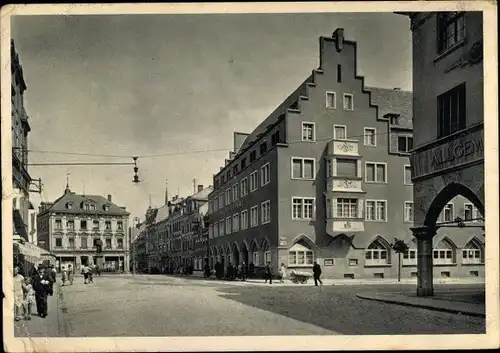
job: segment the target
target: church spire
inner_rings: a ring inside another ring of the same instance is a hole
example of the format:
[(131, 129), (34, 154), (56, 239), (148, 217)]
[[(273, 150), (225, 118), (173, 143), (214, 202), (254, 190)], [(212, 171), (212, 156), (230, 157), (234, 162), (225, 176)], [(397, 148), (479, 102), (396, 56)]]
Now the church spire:
[(168, 179), (166, 179), (165, 182), (166, 182), (165, 187), (165, 205), (167, 205), (169, 201), (168, 188)]
[(66, 176), (66, 187), (64, 193), (66, 194), (71, 193), (71, 191), (69, 187), (69, 177), (70, 173), (67, 173)]

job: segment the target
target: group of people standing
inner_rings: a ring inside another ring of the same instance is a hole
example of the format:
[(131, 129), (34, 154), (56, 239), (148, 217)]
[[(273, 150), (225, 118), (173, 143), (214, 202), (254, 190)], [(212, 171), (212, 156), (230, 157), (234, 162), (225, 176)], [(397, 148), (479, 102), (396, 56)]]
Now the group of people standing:
[[(223, 264), (217, 261), (214, 267), (213, 275), (215, 274), (216, 279), (234, 280), (238, 278), (242, 281), (245, 281), (248, 277), (253, 278), (254, 267), (252, 262), (248, 267), (244, 261), (239, 265), (236, 266), (230, 263), (228, 265), (225, 270)], [(207, 264), (205, 264), (204, 275), (207, 278), (211, 276), (212, 272)]]
[(25, 278), (21, 273), (20, 268), (16, 266), (14, 269), (14, 315), (16, 322), (22, 319), (31, 320), (33, 306), (36, 305), (37, 313), (41, 318), (45, 318), (48, 313), (47, 297), (53, 295), (53, 287), (56, 280), (56, 269), (52, 266), (46, 267), (42, 265), (39, 265), (33, 276)]

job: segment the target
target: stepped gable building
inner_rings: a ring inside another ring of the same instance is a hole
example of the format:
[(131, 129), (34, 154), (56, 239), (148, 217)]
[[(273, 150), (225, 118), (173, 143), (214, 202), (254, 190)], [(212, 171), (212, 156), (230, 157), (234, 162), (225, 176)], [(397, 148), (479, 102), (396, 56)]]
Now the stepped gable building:
[[(121, 207), (113, 203), (110, 195), (106, 198), (99, 195), (83, 195), (72, 192), (67, 184), (63, 195), (53, 202), (42, 202), (39, 209), (39, 213), (37, 217), (38, 241), (39, 246), (51, 251), (57, 257), (56, 266), (59, 271), (71, 263), (77, 270), (83, 265), (98, 264), (98, 258), (103, 260), (99, 264), (103, 271), (129, 271), (129, 251), (128, 228), (129, 214), (125, 207)], [(96, 240), (102, 240), (102, 254), (96, 254)]]
[[(295, 91), (250, 134), (234, 133), (234, 149), (219, 172), (214, 175), (214, 190), (209, 196), (209, 260), (211, 267), (217, 261), (227, 264), (252, 263), (260, 269), (269, 261), (276, 270), (282, 262), (291, 270), (311, 270), (314, 260), (321, 265), (325, 276), (334, 278), (391, 277), (397, 275), (397, 259), (390, 246), (395, 237), (405, 240), (413, 250), (416, 246), (410, 228), (413, 222), (413, 189), (409, 156), (413, 147), (412, 106), (412, 94), (398, 89), (366, 88), (364, 79), (356, 74), (356, 43), (344, 39), (344, 29), (337, 29), (331, 37), (320, 37), (320, 65)], [(416, 276), (416, 260), (411, 249), (404, 257), (403, 276)]]
[[(433, 277), (438, 276), (448, 276), (461, 268), (462, 273), (473, 276), (480, 274), (484, 276), (484, 223), (484, 169), (483, 24), (483, 13), (478, 12), (433, 12), (399, 13), (410, 17), (413, 40), (414, 143), (411, 159), (413, 174), (415, 211), (413, 232), (418, 241), (418, 281), (417, 296), (433, 296)], [(445, 223), (439, 214), (446, 212), (450, 213), (450, 200), (456, 199), (457, 195), (466, 202), (461, 202), (464, 212), (457, 216), (461, 219), (450, 218)], [(454, 229), (449, 226), (466, 226), (462, 229), (469, 235), (458, 243), (451, 237), (440, 240), (440, 231)], [(459, 266), (451, 269), (442, 268), (442, 261)]]

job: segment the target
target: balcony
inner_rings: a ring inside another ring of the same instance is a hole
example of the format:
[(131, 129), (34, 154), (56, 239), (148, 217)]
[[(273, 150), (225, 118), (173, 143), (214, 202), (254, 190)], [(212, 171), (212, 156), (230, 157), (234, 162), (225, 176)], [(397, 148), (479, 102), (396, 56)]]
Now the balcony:
[(345, 140), (335, 139), (328, 142), (327, 147), (327, 155), (353, 156), (359, 156), (358, 147), (358, 140)]
[(327, 178), (327, 192), (352, 192), (363, 193), (362, 186), (362, 179), (354, 179), (342, 177)]
[(360, 232), (364, 231), (364, 223), (362, 219), (356, 218), (351, 219), (327, 219), (327, 233), (339, 233), (356, 232)]

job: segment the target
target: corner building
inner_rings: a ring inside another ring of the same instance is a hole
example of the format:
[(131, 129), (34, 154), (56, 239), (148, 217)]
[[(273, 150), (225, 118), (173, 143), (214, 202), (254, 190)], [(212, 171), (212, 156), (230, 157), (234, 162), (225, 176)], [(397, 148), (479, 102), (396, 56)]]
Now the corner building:
[(235, 133), (235, 149), (221, 170), (214, 177), (214, 190), (209, 197), (209, 228), (210, 248), (209, 257), (211, 265), (218, 260), (225, 264), (252, 263), (260, 269), (270, 260), (276, 272), (281, 263), (287, 264), (289, 270), (311, 270), (314, 260), (321, 264), (325, 277), (342, 278), (383, 277), (396, 276), (398, 264), (391, 260), (390, 244), (396, 236), (410, 242), (411, 209), (405, 221), (405, 202), (412, 202), (411, 173), (409, 163), (409, 152), (412, 148), (411, 93), (395, 89), (365, 88), (363, 78), (356, 75), (356, 43), (344, 39), (344, 29), (337, 29), (331, 38), (320, 37), (320, 66), (261, 124), (250, 134)]

